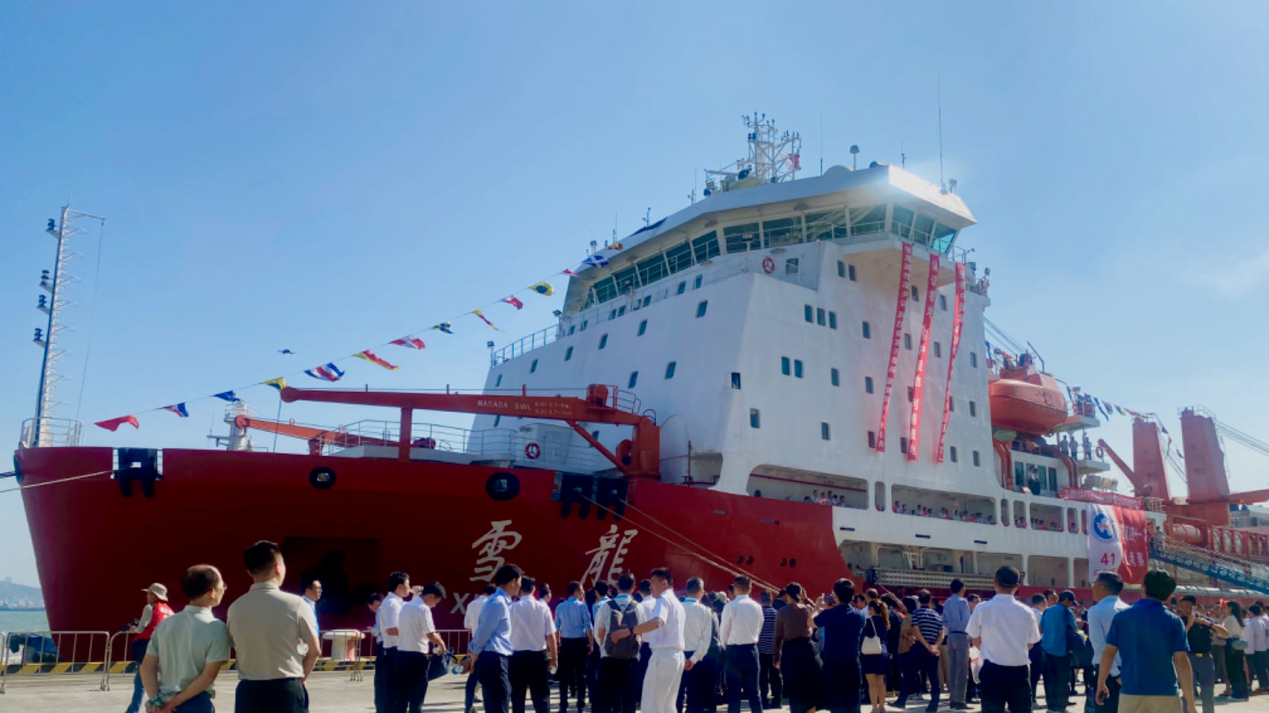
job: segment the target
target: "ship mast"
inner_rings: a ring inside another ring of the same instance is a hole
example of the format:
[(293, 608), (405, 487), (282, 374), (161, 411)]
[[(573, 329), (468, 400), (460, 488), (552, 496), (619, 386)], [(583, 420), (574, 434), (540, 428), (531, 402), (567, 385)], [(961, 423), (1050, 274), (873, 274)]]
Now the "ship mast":
[[(55, 263), (51, 276), (48, 270), (42, 271), (40, 287), (48, 292), (49, 296), (40, 295), (36, 307), (48, 316), (45, 330), (36, 327), (33, 342), (44, 349), (35, 416), (25, 434), (24, 443), (29, 447), (44, 447), (55, 445), (55, 432), (60, 430), (54, 427), (53, 411), (61, 402), (56, 401), (56, 385), (67, 377), (58, 373), (57, 364), (61, 357), (69, 353), (59, 346), (59, 334), (69, 328), (61, 321), (61, 311), (73, 304), (63, 296), (63, 288), (79, 280), (66, 270), (66, 264), (80, 255), (70, 249), (70, 240), (86, 232), (72, 224), (75, 219), (85, 217), (105, 221), (102, 217), (75, 210), (66, 205), (62, 207), (60, 222), (49, 218), (46, 232), (57, 240)], [(67, 424), (62, 439), (65, 445), (75, 445), (78, 440), (78, 424)]]
[(733, 185), (742, 181), (746, 182), (744, 186), (793, 180), (800, 167), (801, 136), (796, 132), (779, 132), (773, 119), (768, 119), (766, 115), (756, 113), (741, 117), (749, 131), (747, 136), (749, 155), (720, 170), (707, 170), (707, 196), (717, 188), (716, 180), (722, 183), (722, 190), (730, 190)]

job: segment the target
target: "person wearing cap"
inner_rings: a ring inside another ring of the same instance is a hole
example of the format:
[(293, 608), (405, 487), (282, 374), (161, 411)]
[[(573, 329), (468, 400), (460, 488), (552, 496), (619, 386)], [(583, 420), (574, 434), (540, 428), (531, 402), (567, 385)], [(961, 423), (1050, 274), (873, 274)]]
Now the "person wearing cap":
[(168, 617), (155, 629), (140, 669), (147, 698), (152, 701), (161, 694), (164, 704), (158, 709), (164, 713), (214, 713), (213, 699), (215, 695), (213, 684), (222, 666), (230, 658), (230, 645), (226, 625), (215, 617), (211, 610), (220, 604), (226, 591), (224, 580), (218, 569), (209, 565), (196, 565), (187, 570), (181, 580), (181, 587), (190, 604), (181, 612)]
[[(285, 579), (286, 569), (280, 549), (274, 542), (260, 541), (247, 548), (244, 554), (244, 564), (254, 582), (249, 591), (240, 597), (228, 609), (227, 626), (232, 646), (236, 649), (239, 679), (235, 699), (235, 713), (302, 713), (308, 710), (308, 696), (304, 683), (312, 671), (321, 650), (313, 612), (301, 597), (281, 591), (280, 586)], [(298, 643), (306, 644), (307, 650), (301, 659)]]
[(136, 635), (132, 643), (132, 657), (137, 665), (132, 699), (126, 713), (139, 713), (145, 691), (140, 671), (140, 667), (146, 654), (152, 635), (159, 623), (174, 613), (168, 603), (168, 594), (166, 586), (160, 583), (153, 583), (147, 588), (140, 590), (146, 594), (146, 603), (140, 618), (129, 630)]
[(1057, 598), (1057, 605), (1047, 608), (1041, 617), (1041, 648), (1045, 651), (1043, 675), (1046, 700), (1046, 711), (1061, 713), (1069, 704), (1071, 670), (1069, 660), (1068, 636), (1070, 631), (1075, 629), (1076, 623), (1072, 610), (1075, 605), (1076, 599), (1073, 591), (1065, 590)]

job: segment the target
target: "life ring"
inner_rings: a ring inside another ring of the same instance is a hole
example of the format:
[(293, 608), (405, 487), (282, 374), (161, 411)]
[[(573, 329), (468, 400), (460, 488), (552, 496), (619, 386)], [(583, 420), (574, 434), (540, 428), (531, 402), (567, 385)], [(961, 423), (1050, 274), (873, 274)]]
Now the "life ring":
[(525, 454), (528, 459), (538, 459), (541, 454), (541, 448), (536, 442), (530, 442), (525, 447)]
[(762, 267), (763, 271), (767, 274), (772, 274), (775, 269), (775, 261), (770, 257), (765, 257), (762, 262)]
[(1104, 459), (1105, 455), (1104, 449), (1100, 446), (1098, 446), (1095, 451), (1096, 455), (1099, 459)]

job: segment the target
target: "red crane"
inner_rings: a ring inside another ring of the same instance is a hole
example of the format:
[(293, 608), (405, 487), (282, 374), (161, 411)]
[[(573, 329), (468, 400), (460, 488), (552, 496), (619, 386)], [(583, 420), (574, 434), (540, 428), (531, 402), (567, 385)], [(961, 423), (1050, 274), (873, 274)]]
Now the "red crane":
[(235, 419), (235, 425), (239, 428), (260, 430), (285, 436), (303, 439), (308, 442), (310, 455), (320, 455), (323, 444), (331, 444), (344, 448), (348, 448), (364, 445), (396, 445), (396, 441), (392, 441), (350, 433), (336, 429), (332, 430), (256, 418), (245, 415), (238, 415)]
[[(560, 420), (566, 423), (626, 476), (659, 477), (659, 428), (651, 418), (619, 407), (616, 387), (593, 384), (587, 387), (585, 398), (557, 396), (530, 396), (523, 387), (520, 395), (395, 392), (386, 392), (298, 389), (290, 387), (282, 389), (281, 398), (286, 402), (304, 401), (390, 407), (400, 410), (399, 460), (409, 460), (414, 409)], [(618, 445), (616, 455), (606, 448), (583, 427), (583, 422), (632, 426), (632, 436)]]

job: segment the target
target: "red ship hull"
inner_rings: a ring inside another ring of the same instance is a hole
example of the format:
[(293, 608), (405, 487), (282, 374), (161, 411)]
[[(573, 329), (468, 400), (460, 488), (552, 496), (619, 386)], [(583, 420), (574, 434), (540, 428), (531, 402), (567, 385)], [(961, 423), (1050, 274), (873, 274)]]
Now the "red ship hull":
[[(161, 476), (149, 498), (138, 488), (127, 498), (111, 475), (113, 452), (110, 448), (49, 448), (18, 451), (17, 459), (22, 486), (29, 486), (93, 472), (105, 475), (22, 490), (51, 629), (111, 631), (138, 615), (144, 602), (140, 590), (156, 580), (170, 587), (176, 608), (184, 604), (178, 584), (185, 567), (203, 562), (218, 566), (227, 577), (229, 603), (251, 585), (240, 559), (245, 546), (263, 538), (281, 543), (288, 566), (286, 589), (299, 592), (301, 576), (312, 574), (323, 580), (322, 622), (327, 628), (370, 624), (365, 597), (384, 588), (390, 571), (407, 571), (416, 583), (442, 582), (450, 596), (437, 613), (439, 627), (460, 629), (465, 603), (482, 590), (498, 560), (518, 564), (562, 595), (569, 581), (599, 577), (607, 581), (623, 570), (644, 578), (654, 566), (671, 566), (680, 586), (690, 576), (702, 576), (710, 588), (725, 588), (737, 567), (778, 586), (797, 580), (818, 594), (847, 572), (833, 538), (830, 507), (741, 496), (646, 480), (631, 481), (628, 508), (620, 521), (592, 506), (584, 518), (575, 504), (566, 517), (557, 498), (555, 472), (357, 458), (164, 449)], [(498, 502), (486, 493), (487, 478), (498, 473), (513, 473), (521, 487), (515, 498)], [(309, 483), (310, 472), (322, 466), (337, 473), (335, 486), (320, 490)]]

